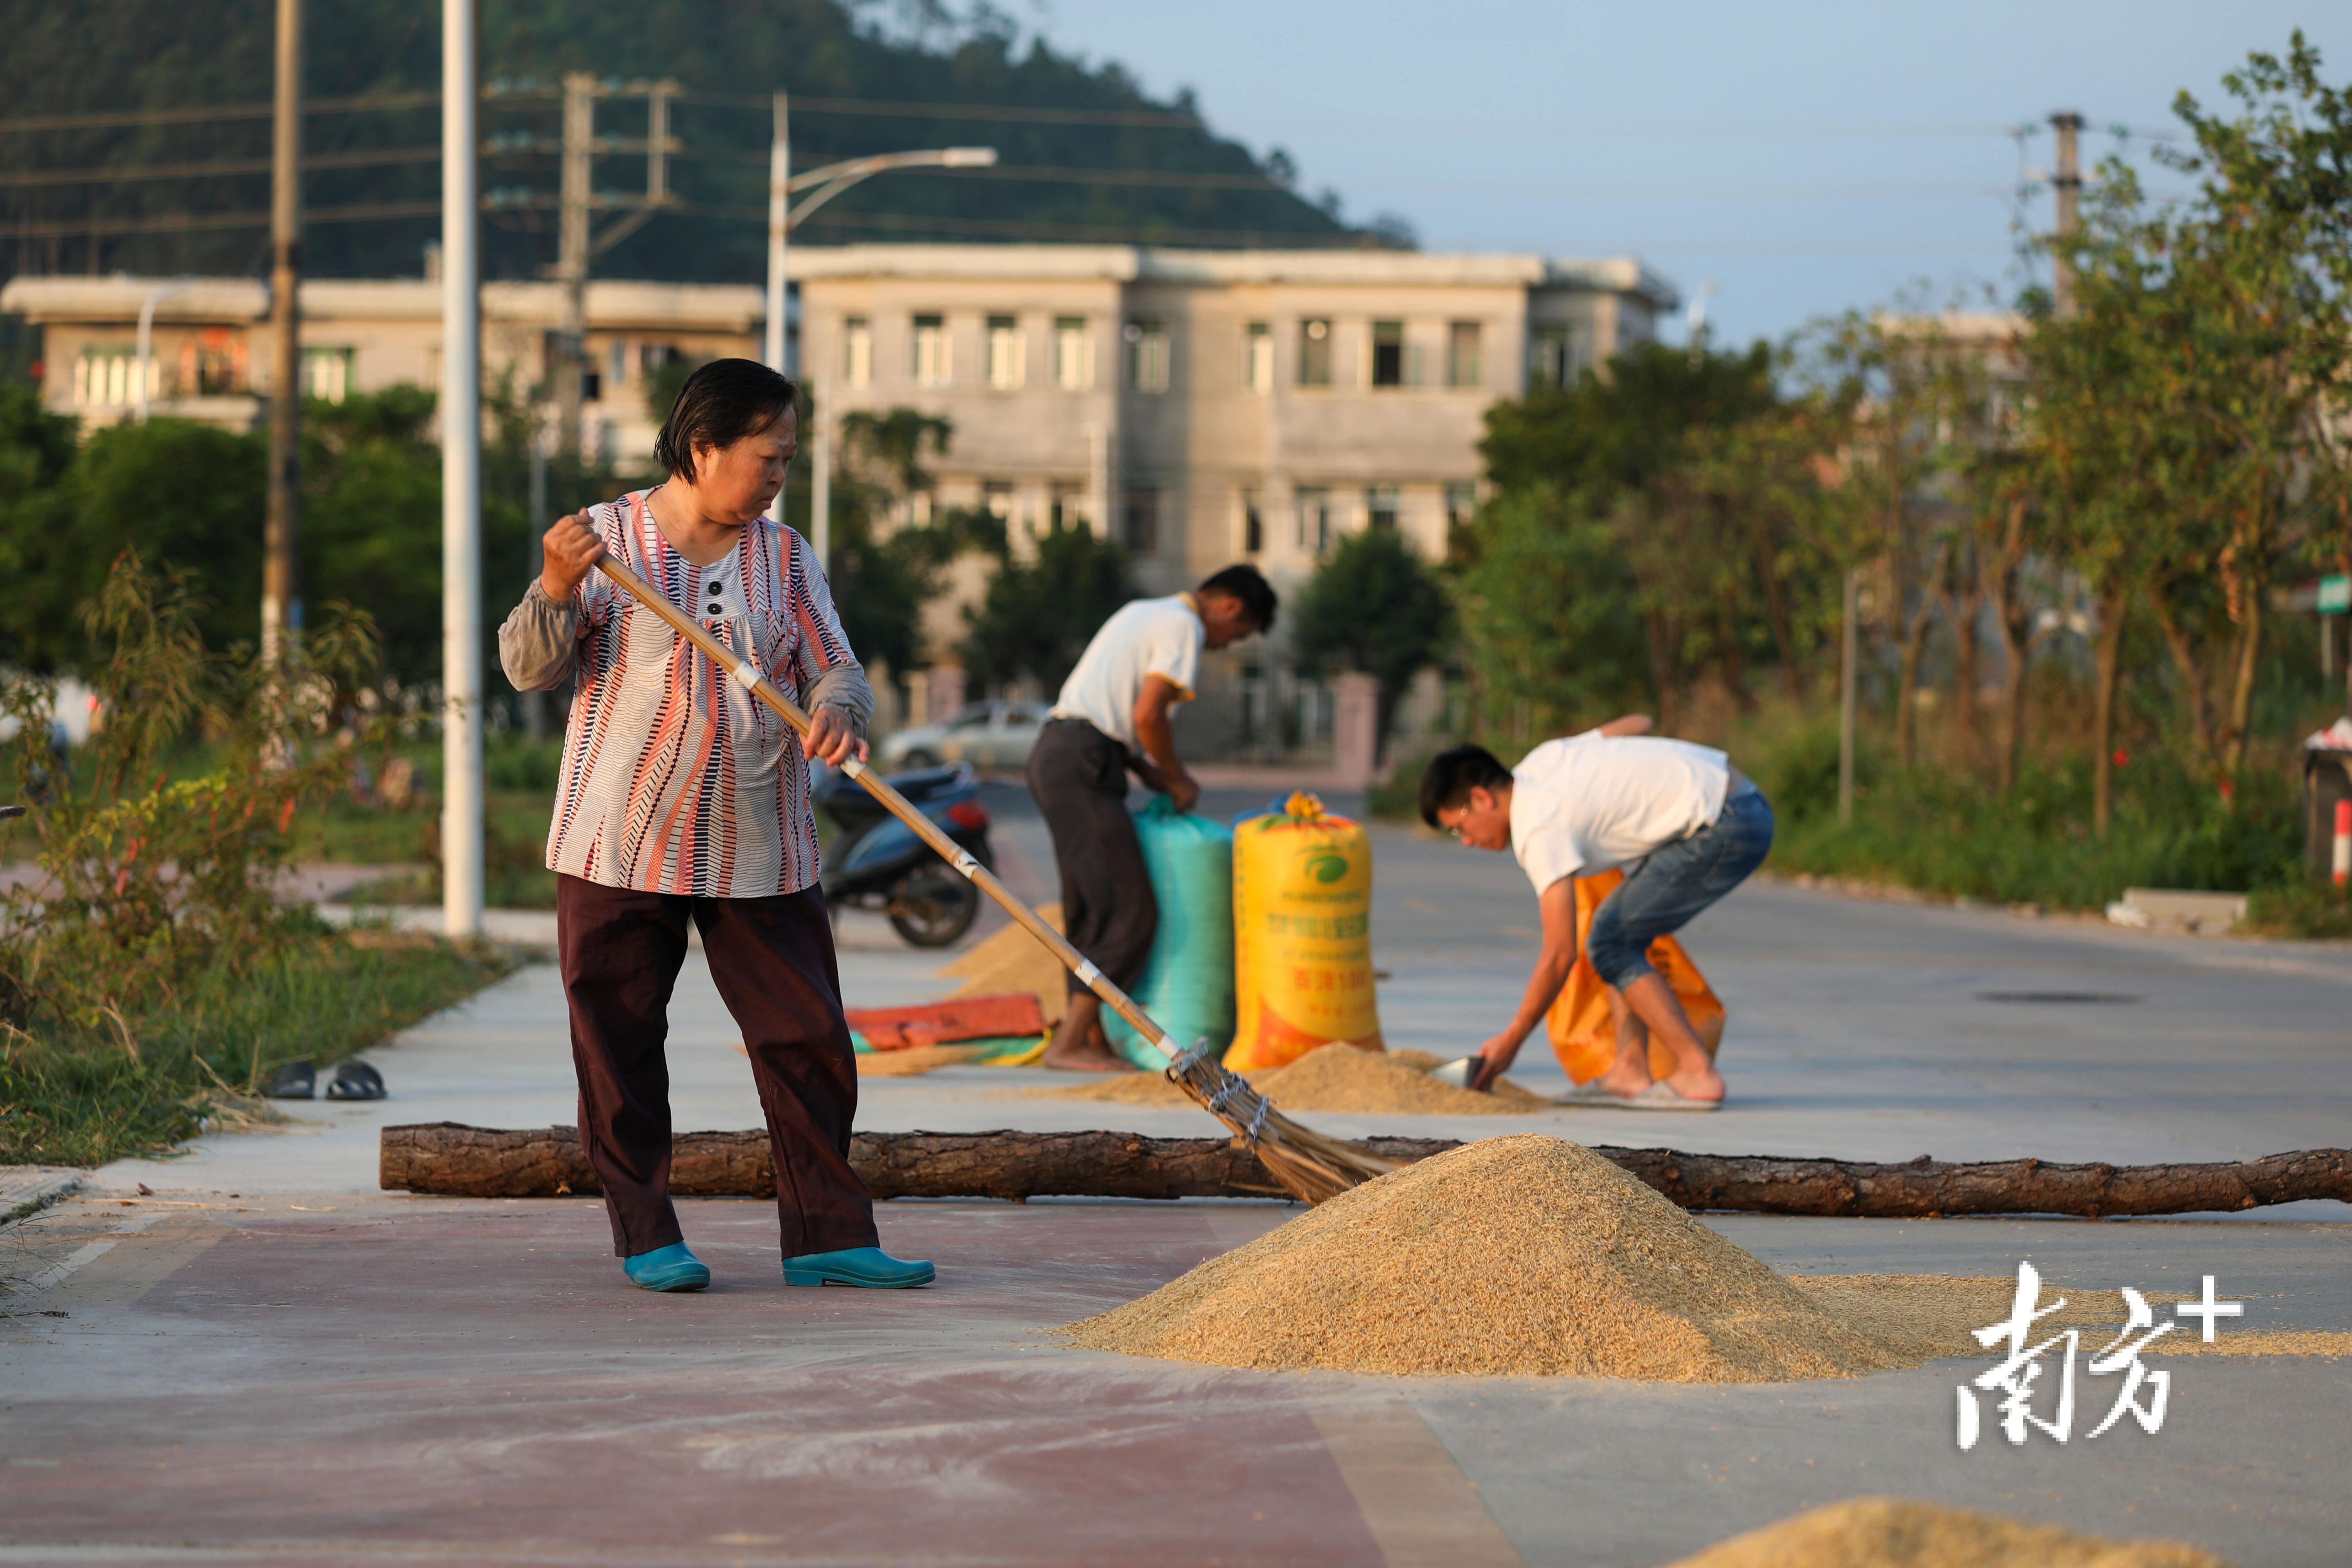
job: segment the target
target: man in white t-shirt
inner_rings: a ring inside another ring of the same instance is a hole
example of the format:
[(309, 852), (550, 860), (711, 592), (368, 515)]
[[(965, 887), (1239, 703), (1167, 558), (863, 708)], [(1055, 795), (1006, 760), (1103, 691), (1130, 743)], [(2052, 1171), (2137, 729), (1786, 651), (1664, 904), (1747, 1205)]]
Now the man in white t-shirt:
[(1675, 1058), (1675, 1071), (1653, 1082), (1643, 1031), (1621, 1031), (1618, 1058), (1609, 1071), (1572, 1092), (1565, 1102), (1643, 1110), (1711, 1110), (1720, 1108), (1725, 1087), (1670, 985), (1650, 965), (1647, 948), (1730, 891), (1763, 861), (1775, 827), (1770, 805), (1718, 750), (1647, 735), (1651, 721), (1638, 714), (1534, 748), (1513, 771), (1475, 745), (1454, 748), (1432, 760), (1419, 792), (1423, 819), (1476, 848), (1514, 853), (1538, 895), (1544, 943), (1518, 1009), (1507, 1029), (1483, 1043), (1475, 1087), (1485, 1089), (1509, 1066), (1526, 1037), (1543, 1021), (1577, 960), (1575, 877), (1622, 868), (1626, 878), (1595, 911), (1582, 947), (1596, 973)]
[[(1272, 627), (1277, 606), (1276, 594), (1255, 568), (1238, 564), (1216, 573), (1190, 593), (1130, 602), (1116, 612), (1096, 635), (1066, 680), (1028, 761), (1028, 783), (1053, 837), (1061, 886), (1064, 934), (1102, 973), (1130, 994), (1140, 979), (1158, 924), (1158, 910), (1139, 841), (1125, 805), (1129, 772), (1188, 810), (1200, 792), (1175, 750), (1170, 710), (1193, 696), (1200, 655)], [(1110, 1050), (1099, 1026), (1100, 999), (1072, 975), (1067, 1008), (1043, 1057), (1045, 1066), (1069, 1070), (1127, 1071), (1129, 1064)]]

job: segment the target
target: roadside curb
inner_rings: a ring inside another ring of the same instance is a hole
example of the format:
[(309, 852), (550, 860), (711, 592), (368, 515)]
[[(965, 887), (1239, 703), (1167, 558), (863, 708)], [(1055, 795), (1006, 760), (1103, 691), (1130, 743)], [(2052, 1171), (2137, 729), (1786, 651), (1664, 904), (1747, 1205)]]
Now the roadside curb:
[(87, 1173), (72, 1168), (38, 1165), (0, 1166), (0, 1226), (11, 1224), (81, 1190)]

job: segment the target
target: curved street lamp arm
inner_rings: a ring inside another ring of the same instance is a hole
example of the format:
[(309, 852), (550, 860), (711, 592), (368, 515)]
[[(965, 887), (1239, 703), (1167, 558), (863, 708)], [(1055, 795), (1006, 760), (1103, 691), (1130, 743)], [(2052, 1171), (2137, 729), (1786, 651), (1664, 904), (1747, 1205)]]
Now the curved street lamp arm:
[(785, 220), (787, 229), (796, 226), (813, 212), (843, 191), (878, 174), (898, 169), (923, 167), (963, 168), (993, 166), (998, 156), (995, 149), (958, 147), (870, 156), (826, 165), (791, 178), (786, 187), (788, 193), (809, 189), (814, 193), (791, 210)]

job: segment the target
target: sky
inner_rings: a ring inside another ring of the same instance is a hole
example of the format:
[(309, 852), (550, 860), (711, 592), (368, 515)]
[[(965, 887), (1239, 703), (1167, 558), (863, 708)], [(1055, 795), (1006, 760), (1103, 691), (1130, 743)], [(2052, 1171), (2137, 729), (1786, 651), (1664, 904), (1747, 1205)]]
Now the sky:
[[(2021, 176), (2053, 164), (2052, 110), (2082, 112), (2085, 168), (2120, 148), (2144, 165), (2154, 135), (2176, 134), (2173, 97), (2185, 87), (2210, 108), (2226, 100), (2219, 78), (2254, 49), (2281, 53), (2298, 25), (2322, 51), (2329, 80), (2352, 81), (2352, 6), (2238, 0), (1978, 0), (1965, 6), (1795, 0), (1600, 5), (1517, 0), (1035, 0), (1006, 10), (1060, 50), (1121, 63), (1157, 97), (1192, 87), (1212, 125), (1262, 153), (1281, 146), (1297, 162), (1301, 191), (1337, 190), (1351, 221), (1391, 212), (1410, 221), (1425, 249), (1639, 256), (1689, 300), (1709, 282), (1708, 331), (1717, 344), (1792, 333), (1814, 319), (1922, 294), (1929, 303), (2015, 293), (2030, 278), (2017, 256), (2019, 221), (2045, 231), (2052, 218), (2048, 189), (2020, 198)], [(2157, 195), (2188, 190), (2185, 177), (2157, 169), (2147, 182)]]

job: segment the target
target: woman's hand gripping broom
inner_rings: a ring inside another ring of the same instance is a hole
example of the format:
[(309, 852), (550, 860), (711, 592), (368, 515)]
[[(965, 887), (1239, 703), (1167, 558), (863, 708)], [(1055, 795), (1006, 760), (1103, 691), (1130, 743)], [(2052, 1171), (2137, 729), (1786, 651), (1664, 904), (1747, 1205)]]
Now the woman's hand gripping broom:
[[(1000, 881), (866, 764), (852, 758), (842, 769), (1020, 924), (1146, 1039), (1172, 1058), (1165, 1075), (1233, 1131), (1237, 1141), (1251, 1148), (1282, 1186), (1307, 1204), (1317, 1204), (1398, 1166), (1359, 1144), (1326, 1137), (1290, 1121), (1244, 1079), (1222, 1067), (1204, 1040), (1180, 1053), (1148, 1014)], [(594, 564), (613, 582), (698, 649), (804, 738), (811, 718), (748, 660), (731, 652), (629, 568), (604, 554)]]

